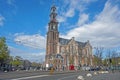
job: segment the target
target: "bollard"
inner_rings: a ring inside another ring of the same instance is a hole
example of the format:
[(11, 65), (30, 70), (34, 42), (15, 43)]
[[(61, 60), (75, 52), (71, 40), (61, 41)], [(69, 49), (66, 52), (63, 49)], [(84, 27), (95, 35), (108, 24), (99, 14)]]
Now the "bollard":
[(52, 69), (51, 67), (50, 74), (52, 75), (54, 71), (53, 67)]
[(97, 72), (94, 72), (94, 75), (97, 75)]

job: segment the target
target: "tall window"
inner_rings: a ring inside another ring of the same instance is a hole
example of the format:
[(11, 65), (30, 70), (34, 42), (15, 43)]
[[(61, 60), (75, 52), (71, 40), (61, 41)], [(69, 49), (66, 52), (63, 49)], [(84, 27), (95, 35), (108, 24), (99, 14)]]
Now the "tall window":
[(65, 50), (64, 47), (61, 47), (61, 51), (63, 54)]

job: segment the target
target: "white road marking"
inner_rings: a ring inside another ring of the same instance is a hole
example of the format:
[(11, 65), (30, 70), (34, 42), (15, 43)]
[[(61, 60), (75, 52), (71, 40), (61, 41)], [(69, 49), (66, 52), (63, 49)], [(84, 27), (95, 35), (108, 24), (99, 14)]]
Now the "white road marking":
[(90, 77), (92, 77), (92, 75), (93, 74), (89, 73), (85, 76)]
[(36, 76), (25, 77), (13, 79), (10, 80), (21, 80), (28, 79), (41, 77), (49, 76), (51, 75), (40, 75)]
[(57, 79), (57, 80), (61, 80), (72, 77), (79, 76), (77, 75), (72, 75), (74, 76), (70, 76)]

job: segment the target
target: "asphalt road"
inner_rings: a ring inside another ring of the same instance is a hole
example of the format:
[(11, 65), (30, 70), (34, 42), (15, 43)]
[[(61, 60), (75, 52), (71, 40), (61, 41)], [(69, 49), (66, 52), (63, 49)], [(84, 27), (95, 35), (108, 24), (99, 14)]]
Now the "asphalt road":
[[(34, 71), (19, 71), (21, 72), (17, 71), (19, 72), (12, 72), (4, 73), (0, 73), (0, 80), (77, 80), (78, 75), (79, 76), (83, 76), (84, 80), (120, 80), (120, 72), (116, 72), (112, 73), (113, 72), (105, 73), (100, 73), (96, 75), (95, 76), (94, 72), (84, 71), (79, 71), (75, 72), (77, 71), (71, 72), (55, 72), (52, 74), (49, 73), (51, 72)], [(88, 78), (87, 74), (89, 73), (93, 76), (89, 76)]]

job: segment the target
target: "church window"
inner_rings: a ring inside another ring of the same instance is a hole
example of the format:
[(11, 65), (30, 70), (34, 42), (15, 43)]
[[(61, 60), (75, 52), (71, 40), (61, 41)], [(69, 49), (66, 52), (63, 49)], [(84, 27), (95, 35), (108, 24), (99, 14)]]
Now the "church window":
[(61, 51), (63, 54), (64, 52), (64, 48), (62, 46)]

